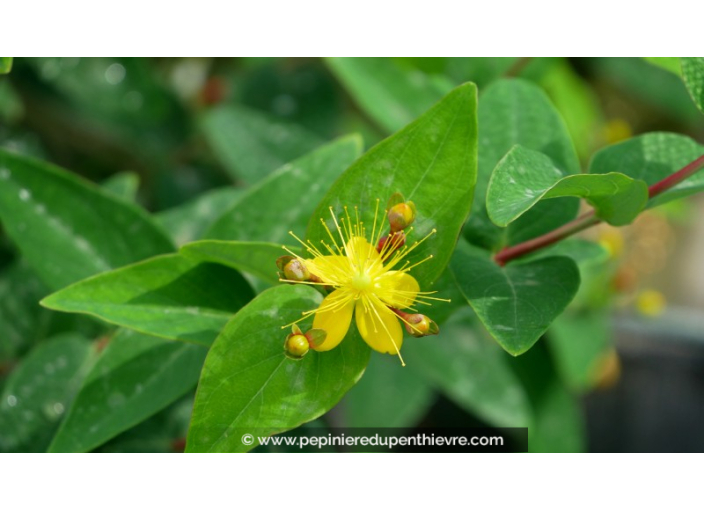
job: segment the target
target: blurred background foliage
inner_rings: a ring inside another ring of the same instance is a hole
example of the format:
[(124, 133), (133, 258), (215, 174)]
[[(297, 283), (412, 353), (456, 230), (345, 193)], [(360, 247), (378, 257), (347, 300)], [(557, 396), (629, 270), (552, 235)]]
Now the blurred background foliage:
[[(202, 237), (215, 220), (250, 188), (280, 166), (339, 136), (358, 131), (367, 148), (417, 118), (456, 84), (473, 80), (481, 90), (498, 78), (519, 76), (540, 86), (559, 110), (572, 137), (584, 169), (596, 149), (648, 131), (673, 131), (704, 141), (704, 120), (682, 83), (677, 60), (624, 58), (435, 58), (339, 59), (241, 58), (225, 59), (15, 58), (10, 74), (0, 76), (0, 147), (54, 163), (99, 184), (123, 198), (137, 202), (154, 214), (178, 246)], [(621, 230), (603, 225), (586, 233), (584, 237), (601, 245), (603, 253), (580, 264), (583, 284), (575, 301), (535, 348), (515, 360), (489, 341), (466, 307), (448, 321), (443, 341), (408, 350), (408, 369), (403, 369), (391, 358), (375, 355), (360, 383), (318, 424), (338, 426), (449, 426), (526, 424), (532, 408), (537, 435), (531, 438), (531, 449), (539, 451), (704, 449), (695, 425), (703, 418), (704, 307), (704, 201), (695, 197), (644, 213), (634, 224)], [(22, 258), (0, 229), (0, 451), (45, 451), (84, 375), (108, 341), (113, 329), (97, 320), (45, 310), (37, 302), (51, 291)], [(182, 451), (194, 395), (191, 391), (165, 409), (99, 447), (99, 451)], [(16, 393), (35, 402), (20, 415), (10, 413)], [(534, 376), (554, 372), (554, 379)], [(458, 360), (447, 366), (447, 355)]]

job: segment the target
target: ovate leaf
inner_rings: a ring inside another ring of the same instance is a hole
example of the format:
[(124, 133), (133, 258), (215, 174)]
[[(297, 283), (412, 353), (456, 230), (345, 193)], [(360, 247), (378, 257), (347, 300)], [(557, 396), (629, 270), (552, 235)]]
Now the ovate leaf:
[(66, 334), (49, 340), (33, 350), (11, 374), (6, 383), (0, 401), (0, 452), (41, 452), (45, 451), (61, 419), (68, 408), (90, 365), (93, 357), (90, 343), (79, 334)]
[(139, 175), (133, 172), (123, 172), (112, 175), (102, 183), (102, 188), (129, 202), (135, 202), (137, 197), (137, 193), (139, 185)]
[(261, 180), (280, 166), (303, 155), (319, 146), (323, 142), (318, 137), (300, 126), (285, 122), (252, 109), (239, 105), (229, 104), (208, 111), (202, 119), (201, 127), (215, 154), (233, 177), (241, 180), (248, 184), (253, 184)]
[(57, 289), (92, 275), (173, 250), (173, 246), (161, 229), (157, 227), (143, 210), (80, 178), (49, 164), (0, 150), (0, 217), (8, 234), (18, 246), (25, 259), (51, 288)]
[(321, 197), (335, 180), (358, 156), (362, 150), (361, 140), (356, 134), (338, 139), (280, 168), (266, 179), (252, 188), (220, 217), (206, 233), (205, 238), (225, 240), (260, 241), (282, 243), (291, 241), (288, 231), (302, 232)]
[(583, 198), (595, 208), (597, 217), (615, 226), (625, 225), (633, 221), (645, 206), (648, 200), (648, 186), (644, 181), (632, 179), (621, 173), (612, 173), (597, 175), (580, 174), (563, 177), (563, 173), (558, 169), (548, 157), (536, 151), (516, 146), (499, 162), (491, 178), (487, 192), (487, 212), (494, 223), (503, 227), (516, 220), (541, 200), (573, 196)]
[(307, 236), (314, 244), (330, 240), (320, 220), (322, 217), (332, 231), (336, 229), (329, 210), (331, 206), (337, 215), (343, 214), (345, 205), (353, 215), (356, 207), (360, 219), (371, 233), (378, 199), (381, 209), (377, 227), (386, 228), (383, 207), (392, 194), (399, 192), (415, 203), (417, 214), (413, 230), (406, 243), (411, 244), (436, 230), (410, 257), (411, 262), (420, 260), (432, 255), (432, 259), (419, 266), (413, 274), (424, 288), (441, 274), (449, 259), (472, 202), (476, 172), (477, 129), (476, 120), (476, 87), (470, 83), (458, 87), (416, 121), (371, 149), (358, 160), (337, 180), (311, 217)]
[[(357, 334), (350, 335), (335, 349), (325, 352), (310, 351), (302, 360), (291, 360), (284, 355), (283, 344), (289, 330), (283, 330), (282, 326), (299, 319), (302, 311), (315, 309), (323, 297), (315, 290), (306, 286), (278, 286), (264, 292), (238, 313), (227, 325), (213, 345), (207, 357), (198, 389), (187, 441), (187, 452), (219, 452), (246, 451), (258, 445), (256, 437), (285, 431), (317, 418), (336, 404), (361, 376), (369, 360), (369, 349)], [(243, 434), (252, 434), (253, 443), (242, 442)], [(301, 325), (304, 331), (311, 326)]]
[(429, 76), (418, 70), (410, 68), (404, 68), (399, 61), (385, 57), (365, 58), (330, 58), (326, 60), (329, 67), (366, 113), (388, 132), (392, 133), (402, 128), (422, 114), (452, 88), (451, 82), (438, 77)]
[(460, 243), (451, 261), (451, 266), (460, 289), (488, 331), (506, 351), (515, 356), (524, 353), (533, 345), (570, 303), (579, 288), (580, 275), (576, 263), (567, 257), (554, 256), (523, 263), (514, 263), (502, 268), (488, 258), (488, 254), (470, 247), (465, 243)]
[(704, 57), (684, 57), (680, 59), (681, 65), (683, 78), (686, 85), (692, 98), (702, 112), (704, 112)]
[[(589, 174), (605, 174), (611, 172), (621, 172), (633, 178), (644, 181), (650, 186), (674, 173), (704, 154), (704, 147), (686, 136), (669, 133), (648, 133), (605, 148), (596, 153), (590, 165)], [(647, 204), (648, 208), (704, 190), (704, 172), (700, 171), (671, 189), (651, 199)]]
[(278, 270), (276, 264), (276, 258), (287, 254), (280, 244), (257, 242), (231, 241), (199, 241), (185, 245), (181, 248), (180, 253), (188, 258), (198, 261), (222, 264), (253, 275), (268, 283), (275, 284), (279, 283)]
[(198, 262), (179, 255), (165, 255), (89, 278), (59, 291), (42, 300), (42, 305), (59, 311), (90, 314), (115, 324), (160, 337), (210, 345), (231, 316), (254, 296), (251, 287), (238, 272), (224, 266)]
[(539, 236), (571, 220), (577, 215), (579, 200), (570, 198), (545, 202), (538, 205), (504, 231), (492, 223), (486, 212), (486, 194), (492, 171), (513, 146), (520, 145), (547, 155), (564, 176), (579, 173), (579, 163), (570, 137), (563, 121), (543, 91), (531, 83), (521, 80), (499, 80), (483, 91), (479, 103), (479, 169), (477, 181), (476, 198), (464, 234), (472, 243), (491, 249), (496, 249)]
[(82, 452), (91, 450), (164, 408), (188, 391), (195, 387), (207, 352), (205, 347), (166, 340), (123, 329), (112, 339), (84, 380), (69, 412), (53, 440), (49, 452)]

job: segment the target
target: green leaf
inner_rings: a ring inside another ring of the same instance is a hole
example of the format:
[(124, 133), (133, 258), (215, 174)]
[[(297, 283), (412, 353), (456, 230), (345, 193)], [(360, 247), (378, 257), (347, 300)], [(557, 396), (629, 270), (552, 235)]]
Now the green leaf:
[(611, 337), (611, 325), (607, 310), (603, 309), (589, 309), (566, 313), (557, 319), (552, 325), (546, 336), (549, 347), (554, 359), (557, 370), (565, 382), (574, 390), (583, 392), (592, 388), (597, 381), (600, 366), (608, 349), (612, 344)]
[[(345, 419), (345, 427), (371, 427), (402, 428), (415, 426), (426, 414), (435, 400), (434, 390), (416, 372), (408, 367), (402, 367), (397, 357), (373, 355), (362, 378), (347, 394), (341, 404)], [(404, 357), (406, 352), (407, 342), (404, 346)]]
[(499, 163), (492, 174), (487, 191), (487, 211), (489, 216), (496, 225), (504, 227), (519, 218), (541, 200), (573, 196), (584, 198), (595, 209), (597, 217), (616, 227), (631, 223), (643, 209), (648, 201), (648, 185), (640, 180), (635, 180), (621, 173), (612, 173), (596, 175), (581, 174), (564, 177), (562, 173), (546, 155), (516, 145)]
[(704, 57), (684, 57), (680, 59), (683, 78), (689, 92), (692, 98), (700, 110), (704, 113)]
[(0, 218), (8, 234), (18, 246), (25, 259), (50, 288), (58, 289), (83, 278), (155, 255), (171, 251), (173, 247), (168, 239), (143, 210), (116, 197), (92, 184), (49, 164), (0, 150)]
[(7, 74), (11, 71), (13, 62), (13, 57), (0, 57), (0, 74)]
[(510, 264), (502, 268), (489, 259), (487, 253), (460, 242), (450, 264), (460, 289), (488, 331), (506, 351), (515, 356), (523, 353), (530, 349), (551, 324), (553, 320), (561, 314), (576, 294), (580, 281), (580, 275), (576, 263), (567, 257), (554, 256), (523, 263)]
[(113, 337), (85, 379), (64, 421), (55, 436), (49, 449), (52, 452), (81, 452), (90, 451), (169, 405), (196, 385), (207, 351), (204, 347), (166, 340), (122, 329)]
[(420, 71), (403, 67), (400, 62), (384, 57), (374, 58), (329, 58), (325, 61), (333, 72), (360, 105), (362, 109), (389, 133), (398, 131), (421, 115), (452, 89), (452, 85), (448, 80), (427, 75)]
[(102, 183), (102, 188), (110, 192), (114, 195), (123, 199), (129, 202), (136, 202), (137, 195), (139, 184), (139, 175), (133, 172), (121, 172), (111, 176)]
[(34, 349), (11, 374), (6, 382), (0, 401), (0, 452), (41, 452), (45, 451), (65, 411), (69, 407), (75, 393), (92, 362), (92, 350), (89, 342), (78, 334), (66, 334), (52, 339)]
[(357, 334), (350, 335), (335, 349), (325, 352), (310, 351), (302, 360), (290, 360), (284, 355), (283, 344), (287, 333), (282, 326), (299, 319), (302, 312), (315, 309), (321, 301), (320, 293), (307, 286), (278, 286), (264, 292), (238, 313), (228, 324), (214, 343), (207, 357), (199, 385), (187, 442), (187, 452), (245, 451), (257, 446), (257, 440), (251, 445), (243, 444), (241, 440), (243, 433), (252, 434), (255, 438), (291, 429), (316, 418), (333, 407), (361, 376), (368, 362), (370, 350)]
[[(590, 164), (589, 174), (605, 174), (611, 172), (621, 172), (633, 178), (644, 181), (650, 186), (674, 173), (704, 154), (704, 147), (686, 136), (669, 133), (648, 133), (605, 148), (596, 153)], [(695, 174), (671, 189), (655, 197), (648, 202), (647, 209), (704, 190), (704, 171)]]
[(473, 243), (493, 250), (533, 238), (554, 229), (575, 217), (579, 206), (579, 200), (568, 198), (556, 201), (547, 201), (538, 205), (504, 231), (491, 222), (486, 211), (486, 194), (491, 174), (498, 163), (513, 146), (518, 145), (541, 152), (549, 157), (557, 168), (565, 175), (577, 174), (581, 170), (573, 145), (563, 121), (543, 91), (531, 83), (521, 80), (500, 80), (483, 91), (479, 103), (479, 152), (476, 196), (464, 235)]
[(242, 197), (244, 191), (236, 188), (221, 188), (203, 194), (188, 203), (158, 213), (155, 218), (171, 236), (177, 246), (181, 246), (185, 244), (202, 238), (207, 229)]
[(511, 360), (511, 366), (518, 375), (529, 398), (532, 411), (532, 419), (529, 425), (529, 452), (582, 452), (586, 446), (584, 420), (579, 402), (566, 388), (558, 376), (545, 346), (540, 344), (523, 356)]
[(278, 271), (275, 263), (277, 258), (288, 253), (278, 244), (255, 242), (231, 241), (199, 241), (185, 245), (181, 248), (180, 253), (188, 258), (198, 261), (222, 264), (253, 275), (268, 283), (275, 285), (279, 283)]
[(117, 325), (165, 338), (210, 345), (231, 316), (254, 296), (249, 285), (239, 273), (221, 265), (204, 263), (198, 263), (180, 255), (175, 254), (161, 256), (86, 279), (46, 297), (40, 304), (49, 308), (66, 312), (90, 314)]
[(205, 238), (224, 240), (259, 241), (281, 243), (292, 241), (289, 231), (299, 232), (303, 231), (317, 203), (336, 178), (358, 157), (361, 151), (361, 139), (356, 135), (344, 137), (329, 143), (310, 153), (282, 167), (252, 188), (219, 218), (206, 233)]
[(258, 111), (247, 108), (243, 106), (231, 104), (212, 109), (202, 118), (201, 127), (215, 154), (233, 178), (242, 180), (248, 184), (254, 184), (276, 169), (288, 162), (300, 157), (319, 146), (323, 142), (318, 137), (298, 125), (287, 123)]
[[(358, 206), (360, 219), (368, 227), (373, 226), (377, 198), (382, 206), (396, 191), (415, 203), (417, 214), (413, 231), (408, 237), (407, 245), (423, 238), (436, 228), (437, 234), (429, 237), (409, 258), (412, 263), (433, 255), (432, 259), (419, 266), (412, 274), (424, 288), (439, 277), (449, 260), (461, 227), (465, 220), (472, 202), (476, 172), (477, 129), (476, 120), (476, 87), (470, 83), (458, 87), (416, 121), (371, 149), (353, 164), (335, 183), (320, 203), (309, 224), (307, 237), (315, 244), (330, 240), (320, 219), (324, 218), (329, 229), (336, 229), (329, 210), (331, 205), (339, 216), (347, 205), (352, 212)], [(380, 220), (385, 228), (383, 215)]]
[(462, 312), (455, 315), (442, 327), (438, 336), (418, 339), (404, 343), (404, 356), (410, 369), (418, 372), (438, 389), (463, 408), (494, 426), (503, 427), (518, 427), (527, 426), (530, 420), (531, 409), (520, 382), (509, 366), (510, 358), (490, 339), (480, 332), (469, 314)]
[(680, 63), (681, 58), (675, 57), (643, 57), (646, 61), (653, 65), (657, 66), (670, 72), (678, 76), (682, 76), (682, 71)]

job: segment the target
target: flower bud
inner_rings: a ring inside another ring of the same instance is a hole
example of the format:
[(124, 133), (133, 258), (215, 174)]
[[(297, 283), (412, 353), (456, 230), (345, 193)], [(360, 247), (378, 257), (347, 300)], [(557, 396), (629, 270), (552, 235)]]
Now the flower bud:
[(401, 203), (397, 204), (390, 208), (387, 214), (391, 232), (396, 232), (404, 230), (412, 224), (416, 215), (416, 210), (413, 202), (409, 201), (410, 202)]
[(311, 348), (316, 349), (320, 347), (324, 342), (327, 336), (326, 331), (322, 329), (310, 329), (305, 335), (305, 337), (308, 341)]
[(276, 263), (279, 268), (284, 279), (299, 282), (308, 281), (312, 277), (302, 260), (291, 256), (283, 256), (278, 258)]
[(308, 352), (310, 348), (308, 340), (304, 335), (298, 334), (291, 334), (287, 336), (284, 346), (285, 353), (288, 358), (296, 360), (302, 359)]
[(383, 252), (383, 258), (385, 258), (392, 254), (396, 250), (401, 248), (405, 244), (406, 238), (405, 234), (402, 232), (395, 232), (381, 238), (377, 246), (377, 250), (381, 255)]
[(405, 317), (406, 322), (405, 326), (408, 333), (415, 337), (421, 337), (438, 334), (439, 332), (439, 328), (436, 323), (426, 316), (421, 314), (410, 314)]

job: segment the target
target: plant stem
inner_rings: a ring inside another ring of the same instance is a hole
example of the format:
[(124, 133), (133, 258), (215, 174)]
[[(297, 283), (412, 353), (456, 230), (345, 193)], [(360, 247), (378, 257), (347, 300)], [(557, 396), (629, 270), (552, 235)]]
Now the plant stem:
[[(494, 256), (494, 260), (501, 266), (514, 259), (548, 246), (574, 234), (600, 223), (600, 219), (596, 217), (595, 210), (590, 210), (576, 219), (546, 234), (513, 246), (504, 248)], [(649, 187), (649, 197), (652, 198), (670, 189), (686, 179), (704, 167), (704, 154), (673, 174)]]
[(521, 57), (516, 60), (506, 72), (505, 77), (509, 78), (514, 77), (518, 77), (526, 66), (530, 63), (533, 57)]

